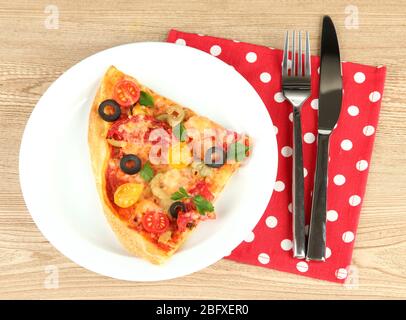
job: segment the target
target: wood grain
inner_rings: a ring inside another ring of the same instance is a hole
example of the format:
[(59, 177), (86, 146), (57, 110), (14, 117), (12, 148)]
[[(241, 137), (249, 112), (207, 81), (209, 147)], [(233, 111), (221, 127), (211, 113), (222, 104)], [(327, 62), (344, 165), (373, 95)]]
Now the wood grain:
[[(406, 113), (406, 3), (401, 1), (301, 1), (237, 0), (115, 1), (113, 6), (110, 1), (10, 1), (0, 0), (0, 113), (1, 117), (0, 138), (0, 291), (0, 298), (77, 298), (170, 299), (193, 298), (232, 298), (261, 299), (282, 298), (333, 299), (406, 298), (406, 149), (405, 145)], [(34, 106), (49, 85), (68, 68), (84, 58), (101, 50), (120, 44), (138, 41), (164, 41), (169, 28), (208, 34), (277, 47), (282, 47), (284, 29), (296, 27), (309, 30), (312, 35), (312, 49), (318, 48), (321, 18), (324, 13), (330, 14), (337, 25), (344, 60), (376, 65), (386, 64), (388, 71), (381, 115), (366, 194), (352, 263), (359, 269), (359, 285), (348, 287), (224, 260), (197, 273), (175, 280), (152, 283), (131, 283), (107, 278), (85, 270), (67, 259), (54, 249), (39, 232), (26, 209), (19, 187), (18, 166), (19, 145), (24, 126)], [(50, 30), (43, 26), (46, 18), (45, 7), (50, 4), (56, 4), (60, 14), (59, 29)], [(357, 6), (359, 13), (359, 29), (345, 28), (345, 7), (350, 4)], [(59, 271), (59, 289), (46, 289), (47, 266), (56, 266)]]

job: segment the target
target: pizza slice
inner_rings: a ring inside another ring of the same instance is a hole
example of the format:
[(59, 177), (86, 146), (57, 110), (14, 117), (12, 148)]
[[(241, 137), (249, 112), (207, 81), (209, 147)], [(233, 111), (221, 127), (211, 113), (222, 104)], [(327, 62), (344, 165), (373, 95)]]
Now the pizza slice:
[(165, 262), (180, 246), (201, 221), (215, 219), (215, 213), (213, 203), (231, 176), (241, 165), (250, 152), (250, 139), (246, 136), (226, 129), (207, 118), (156, 93), (128, 75), (111, 66), (107, 71), (96, 94), (90, 113), (88, 135), (88, 140), (93, 170), (99, 195), (101, 199), (106, 217), (118, 239), (129, 252), (157, 264)]

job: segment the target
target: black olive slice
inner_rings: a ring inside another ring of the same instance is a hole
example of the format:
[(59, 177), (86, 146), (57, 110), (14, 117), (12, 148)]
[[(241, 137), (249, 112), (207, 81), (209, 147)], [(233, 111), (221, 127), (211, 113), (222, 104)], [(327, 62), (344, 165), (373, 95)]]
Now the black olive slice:
[(125, 173), (131, 175), (135, 174), (139, 172), (141, 168), (141, 161), (139, 157), (133, 154), (127, 154), (122, 157), (120, 161), (120, 169)]
[(170, 207), (169, 210), (170, 213), (173, 218), (177, 218), (178, 216), (179, 211), (185, 212), (186, 211), (186, 207), (184, 203), (180, 201), (175, 201), (177, 202), (173, 202)]
[[(121, 113), (120, 105), (114, 100), (110, 99), (104, 101), (99, 105), (98, 112), (102, 119), (108, 122), (113, 122), (115, 121), (120, 117)], [(114, 112), (110, 113), (106, 113), (106, 108), (110, 108)]]
[(217, 146), (213, 146), (206, 151), (204, 161), (205, 165), (209, 167), (215, 168), (219, 168), (223, 166), (226, 162), (226, 152), (222, 148)]

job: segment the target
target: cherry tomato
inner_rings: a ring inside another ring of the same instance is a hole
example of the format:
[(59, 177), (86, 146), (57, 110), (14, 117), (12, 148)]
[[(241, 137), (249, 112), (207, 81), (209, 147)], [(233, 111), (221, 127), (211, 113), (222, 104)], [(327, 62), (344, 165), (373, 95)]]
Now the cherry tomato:
[(127, 208), (131, 206), (137, 202), (144, 188), (142, 184), (134, 183), (124, 183), (117, 188), (114, 194), (114, 203), (118, 206), (122, 208)]
[(166, 214), (154, 211), (150, 211), (145, 214), (144, 215), (142, 219), (142, 224), (145, 230), (152, 233), (162, 233), (166, 231), (169, 227), (169, 219), (167, 215)]
[(125, 106), (130, 106), (134, 104), (139, 100), (140, 96), (140, 89), (134, 82), (127, 80), (121, 80), (115, 85), (114, 90), (113, 97), (114, 95), (114, 100), (118, 102), (120, 105)]

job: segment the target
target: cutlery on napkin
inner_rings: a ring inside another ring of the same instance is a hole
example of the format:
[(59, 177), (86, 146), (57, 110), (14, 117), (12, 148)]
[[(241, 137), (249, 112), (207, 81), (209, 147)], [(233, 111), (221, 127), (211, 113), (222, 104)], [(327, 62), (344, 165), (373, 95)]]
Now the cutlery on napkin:
[[(352, 276), (351, 259), (362, 201), (365, 191), (373, 146), (379, 115), (386, 71), (386, 67), (376, 67), (348, 62), (342, 64), (343, 85), (344, 93), (342, 103), (342, 110), (335, 129), (330, 138), (330, 157), (327, 194), (326, 253), (324, 263), (299, 260), (292, 257), (292, 198), (290, 185), (292, 181), (292, 109), (281, 93), (281, 75), (282, 51), (268, 47), (214, 37), (171, 30), (166, 41), (196, 48), (213, 55), (233, 67), (250, 82), (264, 102), (273, 121), (279, 149), (277, 179), (269, 204), (257, 226), (246, 238), (227, 258), (235, 261), (340, 283)], [(319, 79), (319, 57), (313, 56), (311, 62), (311, 96), (302, 108), (303, 152), (306, 221), (308, 222), (310, 209), (316, 153), (317, 116)]]

